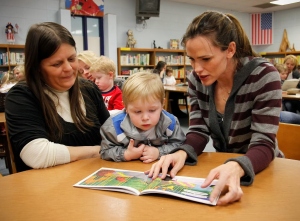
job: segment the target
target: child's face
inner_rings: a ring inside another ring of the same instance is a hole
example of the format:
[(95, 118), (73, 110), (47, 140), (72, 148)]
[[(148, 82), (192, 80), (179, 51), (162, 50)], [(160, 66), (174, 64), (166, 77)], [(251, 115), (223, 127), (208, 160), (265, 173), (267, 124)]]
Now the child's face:
[(286, 79), (288, 75), (288, 71), (282, 71), (281, 73), (280, 71), (280, 76), (281, 80), (286, 80)]
[(167, 72), (167, 76), (170, 76), (168, 77), (172, 76), (173, 73), (171, 72)]
[(158, 100), (151, 100), (151, 102), (145, 101), (143, 101), (140, 99), (136, 101), (128, 104), (126, 108), (126, 112), (129, 114), (131, 121), (135, 127), (136, 127), (143, 131), (146, 131), (156, 126), (160, 118), (161, 113), (163, 109), (163, 107), (162, 103)]
[(95, 83), (102, 92), (104, 92), (108, 91), (112, 88), (114, 84), (113, 80), (113, 76), (112, 72), (108, 73), (108, 74), (101, 72), (95, 72), (91, 73), (94, 79), (95, 79)]
[(88, 79), (89, 72), (90, 66), (88, 65), (84, 62), (80, 60), (78, 60), (78, 69), (79, 71), (82, 75), (82, 77)]
[(19, 71), (21, 70), (15, 69), (14, 72), (15, 77), (18, 81), (22, 79), (23, 79), (24, 75), (22, 72)]

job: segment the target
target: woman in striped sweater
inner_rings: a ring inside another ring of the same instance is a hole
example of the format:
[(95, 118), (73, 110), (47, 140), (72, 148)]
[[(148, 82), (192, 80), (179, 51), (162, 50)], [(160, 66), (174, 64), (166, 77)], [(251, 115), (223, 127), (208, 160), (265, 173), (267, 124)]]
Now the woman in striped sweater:
[[(209, 136), (213, 141), (213, 145), (218, 152), (240, 153), (245, 154), (235, 158), (228, 159), (224, 164), (212, 169), (202, 187), (208, 186), (214, 179), (220, 179), (211, 196), (211, 202), (222, 191), (226, 189), (227, 193), (219, 198), (218, 205), (224, 205), (239, 200), (243, 194), (240, 185), (249, 185), (253, 182), (255, 174), (265, 169), (274, 158), (283, 156), (278, 148), (276, 140), (276, 135), (278, 128), (282, 97), (280, 77), (275, 67), (255, 54), (244, 31), (239, 22), (233, 15), (210, 11), (202, 14), (194, 19), (187, 29), (182, 41), (192, 65), (194, 71), (189, 78), (189, 91), (191, 108), (189, 130), (187, 134), (187, 138), (182, 147), (188, 149), (192, 147), (199, 156), (209, 141)], [(156, 177), (161, 170), (164, 178), (170, 164), (173, 168), (170, 172), (172, 177), (183, 167), (184, 163), (191, 163), (187, 153), (182, 150), (178, 150), (160, 159), (148, 172), (149, 176)]]

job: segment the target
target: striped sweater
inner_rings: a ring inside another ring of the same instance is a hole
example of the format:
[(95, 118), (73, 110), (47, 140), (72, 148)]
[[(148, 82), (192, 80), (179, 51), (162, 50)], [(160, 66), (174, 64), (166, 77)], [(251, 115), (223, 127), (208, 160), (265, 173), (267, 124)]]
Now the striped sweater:
[(185, 144), (192, 146), (198, 154), (201, 154), (209, 140), (209, 135), (212, 139), (214, 148), (220, 152), (241, 153), (246, 155), (237, 158), (229, 159), (238, 162), (244, 170), (246, 175), (241, 180), (241, 185), (250, 185), (253, 181), (255, 174), (265, 169), (274, 158), (282, 155), (277, 146), (276, 134), (278, 129), (282, 98), (280, 78), (278, 73), (274, 66), (261, 58), (256, 58), (249, 57), (241, 59), (242, 67), (235, 74), (233, 86), (231, 93), (227, 101), (223, 118), (223, 134), (220, 128), (214, 101), (214, 93), (215, 83), (209, 86), (202, 85), (198, 76), (194, 73), (189, 75), (189, 91), (191, 108), (190, 115), (190, 125)]

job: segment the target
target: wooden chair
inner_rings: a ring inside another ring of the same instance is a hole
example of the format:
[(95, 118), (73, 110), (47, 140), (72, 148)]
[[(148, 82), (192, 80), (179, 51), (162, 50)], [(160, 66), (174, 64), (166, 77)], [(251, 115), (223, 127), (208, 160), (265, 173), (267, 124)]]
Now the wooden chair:
[(279, 123), (279, 129), (277, 133), (277, 137), (279, 149), (283, 152), (286, 158), (291, 159), (300, 160), (300, 125), (294, 124), (283, 123)]
[(9, 170), (10, 174), (12, 174), (17, 172), (16, 169), (13, 152), (12, 149), (10, 141), (8, 134), (7, 125), (6, 127), (6, 122), (4, 123), (5, 129), (5, 135), (1, 135), (3, 136), (2, 143), (2, 147), (4, 151), (0, 153), (0, 157), (1, 156), (5, 158), (6, 165)]

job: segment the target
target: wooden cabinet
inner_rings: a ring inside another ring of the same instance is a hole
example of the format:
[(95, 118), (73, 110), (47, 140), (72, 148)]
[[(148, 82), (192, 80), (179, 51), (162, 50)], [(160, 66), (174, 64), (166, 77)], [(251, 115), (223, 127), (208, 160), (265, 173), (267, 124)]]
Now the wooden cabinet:
[(24, 62), (25, 57), (24, 56), (24, 50), (25, 46), (24, 45), (6, 44), (0, 44), (0, 72), (11, 72), (14, 67), (19, 64), (23, 64)]
[(186, 56), (185, 50), (165, 49), (158, 49), (136, 48), (117, 48), (118, 66), (118, 76), (128, 76), (131, 74), (141, 71), (152, 71), (160, 60), (165, 61), (169, 67), (173, 68), (173, 73), (175, 78), (185, 82), (185, 77), (187, 72), (189, 72), (192, 68)]
[(289, 51), (287, 52), (261, 52), (260, 55), (265, 58), (269, 61), (274, 64), (283, 64), (285, 56), (289, 55), (291, 54), (296, 56), (298, 61), (298, 66), (300, 63), (300, 51)]

